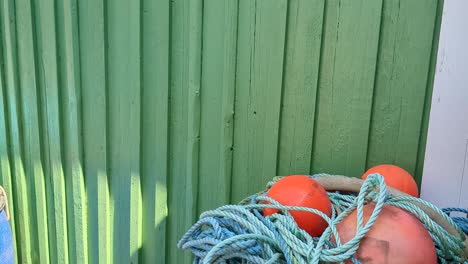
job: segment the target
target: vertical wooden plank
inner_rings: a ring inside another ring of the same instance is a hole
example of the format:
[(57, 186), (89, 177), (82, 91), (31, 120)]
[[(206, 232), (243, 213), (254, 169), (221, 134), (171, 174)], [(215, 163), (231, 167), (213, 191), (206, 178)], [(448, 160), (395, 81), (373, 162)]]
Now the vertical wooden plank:
[(109, 106), (109, 128), (108, 132), (110, 148), (109, 156), (111, 197), (113, 204), (113, 258), (111, 262), (138, 263), (139, 255), (139, 250), (141, 246), (141, 205), (140, 168), (139, 164), (140, 154), (140, 27), (140, 1), (107, 1), (108, 56), (107, 60), (108, 64)]
[(417, 162), (415, 176), (417, 182), (420, 187), (422, 185), (422, 181), (425, 158), (427, 137), (428, 135), (429, 118), (430, 114), (432, 98), (433, 94), (433, 88), (435, 76), (437, 60), (437, 56), (439, 45), (439, 40), (441, 28), (442, 13), (444, 8), (444, 0), (438, 0), (437, 5), (436, 16), (434, 24), (434, 28), (431, 51), (431, 56), (428, 73), (427, 80), (423, 114), (421, 127), (421, 131), (419, 141)]
[(67, 218), (69, 257), (70, 263), (88, 263), (88, 251), (86, 231), (87, 226), (85, 214), (87, 210), (83, 173), (81, 165), (82, 158), (81, 129), (81, 120), (80, 109), (81, 105), (79, 48), (77, 17), (77, 4), (75, 0), (57, 1), (57, 8), (56, 12), (57, 16), (59, 59), (59, 77), (61, 89), (60, 98), (63, 147), (62, 153), (65, 181), (67, 192)]
[(349, 1), (334, 0), (326, 2), (325, 29), (323, 38), (321, 68), (318, 97), (319, 101), (317, 112), (312, 163), (312, 172), (321, 172), (360, 176), (365, 169), (369, 128), (377, 53), (379, 38), (379, 29), (382, 6), (382, 1), (369, 0)]
[(31, 204), (30, 209), (30, 224), (34, 227), (31, 231), (31, 246), (32, 247), (31, 258), (32, 263), (49, 263), (49, 248), (48, 243), (43, 242), (49, 240), (47, 221), (47, 210), (45, 186), (44, 174), (42, 166), (40, 131), (37, 87), (34, 36), (31, 5), (30, 1), (18, 0), (16, 4), (18, 52), (18, 66), (19, 81), (21, 84), (21, 106), (23, 117), (20, 121), (21, 123), (23, 139), (23, 155), (25, 171), (30, 189), (29, 199)]
[(106, 59), (105, 12), (104, 1), (84, 0), (78, 2), (79, 26), (80, 41), (79, 45), (81, 69), (82, 110), (83, 142), (83, 169), (86, 176), (86, 186), (88, 201), (88, 251), (90, 263), (111, 263), (111, 251), (112, 243), (110, 227), (109, 186), (107, 169), (108, 163), (107, 159), (108, 139), (107, 135), (108, 131), (107, 127), (108, 121), (106, 116), (108, 104), (106, 96)]
[(178, 241), (186, 231), (194, 222), (197, 209), (199, 137), (200, 119), (200, 84), (201, 62), (201, 38), (203, 5), (201, 0), (191, 1), (172, 1), (171, 20), (172, 25), (171, 46), (171, 62), (170, 113), (170, 130), (169, 193), (168, 202), (169, 206), (168, 229), (168, 234), (166, 242), (167, 263), (190, 263), (191, 256), (187, 252), (182, 254), (176, 246)]
[(468, 204), (468, 149), (468, 90), (466, 85), (468, 80), (467, 70), (468, 66), (468, 52), (466, 48), (468, 43), (468, 37), (466, 33), (468, 2), (464, 1), (445, 1), (443, 8), (443, 15), (440, 28), (440, 39), (436, 60), (435, 74), (428, 77), (433, 84), (433, 94), (431, 98), (430, 120), (426, 147), (427, 151), (424, 157), (424, 173), (421, 188), (421, 197), (441, 208), (448, 207), (456, 207), (467, 208)]
[(238, 1), (229, 1), (208, 0), (204, 1), (203, 19), (203, 49), (210, 52), (203, 52), (202, 63), (202, 84), (203, 90), (201, 94), (201, 104), (200, 149), (200, 171), (198, 213), (229, 203), (232, 166), (232, 155), (235, 81), (237, 24)]
[(142, 112), (141, 165), (143, 210), (143, 236), (142, 263), (166, 263), (166, 247), (174, 247), (166, 245), (166, 220), (168, 212), (167, 203), (168, 144), (169, 137), (168, 133), (169, 101), (169, 84), (170, 18), (170, 0), (153, 1), (145, 0), (142, 3), (142, 72)]
[[(4, 100), (4, 94), (6, 94), (6, 86), (5, 82), (4, 71), (3, 48), (1, 44), (4, 40), (3, 26), (0, 26), (0, 46), (0, 109), (1, 113), (0, 118), (0, 184), (6, 192), (8, 197), (10, 216), (10, 225), (12, 233), (15, 263), (18, 263), (17, 251), (16, 224), (16, 208), (13, 193), (13, 187), (11, 175), (10, 159), (8, 151), (7, 125), (8, 115), (7, 106)], [(4, 16), (0, 11), (0, 19)]]
[(416, 167), (420, 134), (422, 133), (421, 126), (423, 114), (427, 80), (432, 48), (432, 41), (437, 10), (437, 0), (428, 1), (424, 0), (416, 1), (390, 1), (386, 0), (383, 5), (382, 27), (375, 86), (368, 155), (367, 160), (367, 167), (382, 163), (391, 163), (401, 166), (414, 175)]
[(316, 102), (322, 34), (324, 6), (325, 0), (292, 0), (289, 2), (287, 31), (285, 53), (285, 64), (283, 80), (283, 95), (281, 113), (280, 140), (278, 154), (278, 175), (301, 174), (310, 174), (310, 166), (315, 116)]
[(22, 156), (22, 139), (20, 123), (22, 116), (19, 101), (20, 94), (19, 93), (20, 84), (18, 80), (18, 73), (17, 50), (16, 27), (15, 4), (13, 1), (3, 1), (1, 10), (2, 12), (2, 19), (1, 23), (3, 30), (4, 39), (3, 44), (5, 75), (5, 86), (4, 95), (7, 117), (7, 138), (9, 142), (9, 153), (13, 192), (9, 195), (13, 195), (16, 208), (16, 226), (15, 224), (18, 245), (16, 249), (19, 263), (25, 262), (30, 264), (31, 260), (31, 233), (34, 228), (30, 223), (30, 211), (28, 197), (29, 192), (26, 175), (24, 170)]
[(60, 125), (60, 94), (57, 58), (55, 9), (54, 1), (48, 0), (39, 2), (32, 2), (34, 11), (36, 36), (37, 42), (37, 58), (38, 90), (39, 96), (41, 132), (43, 145), (42, 155), (44, 168), (44, 175), (46, 175), (46, 187), (48, 212), (49, 240), (50, 261), (53, 263), (69, 263), (67, 223), (65, 182), (62, 165), (62, 141)]
[(232, 193), (231, 199), (236, 202), (248, 195), (257, 192), (262, 189), (269, 180), (276, 175), (276, 168), (279, 126), (283, 65), (283, 58), (287, 11), (287, 1), (256, 0), (256, 1), (239, 1), (239, 16), (236, 97), (235, 108), (236, 109), (234, 135), (234, 151)]

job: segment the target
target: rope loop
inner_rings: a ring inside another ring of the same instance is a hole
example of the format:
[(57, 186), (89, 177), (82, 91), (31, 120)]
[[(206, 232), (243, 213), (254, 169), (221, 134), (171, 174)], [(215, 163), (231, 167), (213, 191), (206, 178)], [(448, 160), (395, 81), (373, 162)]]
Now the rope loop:
[[(398, 197), (389, 194), (383, 177), (379, 174), (372, 174), (367, 177), (358, 193), (327, 192), (333, 207), (331, 218), (320, 211), (311, 208), (295, 206), (284, 206), (266, 195), (270, 187), (282, 177), (276, 177), (267, 184), (267, 189), (242, 200), (238, 205), (227, 205), (202, 213), (199, 220), (188, 230), (178, 243), (179, 249), (190, 250), (194, 256), (194, 263), (202, 264), (215, 263), (285, 263), (289, 264), (302, 263), (341, 263), (348, 260), (356, 264), (360, 262), (353, 257), (358, 249), (361, 241), (376, 222), (384, 205), (389, 204), (405, 210), (417, 217), (426, 228), (433, 239), (438, 257), (440, 263), (463, 263), (467, 258), (464, 251), (464, 243), (465, 235), (462, 226), (457, 225), (457, 218), (451, 219), (448, 214), (455, 211), (468, 214), (468, 210), (448, 209), (442, 211), (429, 203), (418, 198), (408, 196)], [(320, 237), (312, 237), (303, 230), (299, 228), (289, 212), (290, 210), (297, 211), (306, 211), (321, 216), (329, 225)], [(357, 212), (356, 235), (345, 244), (340, 241), (336, 226), (355, 209)], [(451, 235), (413, 202), (429, 207), (446, 219), (448, 223), (456, 229), (459, 235)], [(368, 221), (364, 222), (364, 205), (370, 203), (376, 204)], [(261, 214), (265, 208), (272, 208), (277, 209), (281, 212), (265, 217)], [(324, 177), (334, 177), (326, 173), (308, 176), (313, 178)]]

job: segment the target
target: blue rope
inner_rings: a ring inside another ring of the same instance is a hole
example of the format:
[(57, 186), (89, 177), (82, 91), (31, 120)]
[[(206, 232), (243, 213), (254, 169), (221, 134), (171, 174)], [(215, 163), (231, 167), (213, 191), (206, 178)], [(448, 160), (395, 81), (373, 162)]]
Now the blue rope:
[[(359, 248), (359, 244), (378, 218), (383, 206), (387, 204), (401, 208), (413, 214), (423, 223), (430, 234), (435, 244), (439, 263), (463, 263), (466, 259), (463, 242), (465, 237), (467, 218), (453, 218), (448, 215), (454, 211), (468, 213), (468, 210), (448, 208), (443, 211), (431, 204), (421, 199), (409, 196), (395, 197), (388, 195), (383, 177), (378, 174), (372, 174), (364, 182), (359, 194), (344, 194), (337, 192), (329, 192), (328, 194), (333, 205), (333, 212), (331, 218), (316, 209), (294, 206), (284, 206), (267, 196), (265, 191), (259, 193), (245, 199), (237, 205), (226, 205), (219, 208), (202, 213), (198, 222), (193, 225), (185, 234), (178, 243), (178, 247), (184, 250), (190, 250), (194, 256), (194, 263), (200, 264), (215, 263), (275, 263), (300, 264), (330, 262), (338, 263), (349, 259), (356, 264), (360, 262), (353, 256)], [(329, 225), (320, 237), (312, 237), (306, 232), (299, 228), (288, 210), (298, 210), (310, 212), (321, 216)], [(355, 237), (343, 244), (339, 238), (336, 227), (339, 222), (353, 211), (357, 209), (357, 225)], [(419, 207), (414, 202), (422, 204), (432, 209), (446, 219), (459, 232), (459, 236), (452, 235), (436, 223)], [(375, 208), (368, 221), (364, 225), (363, 206), (371, 202), (376, 204)], [(275, 208), (282, 212), (267, 217), (263, 217), (262, 210), (266, 208)], [(271, 187), (281, 177), (277, 177), (267, 184), (267, 189)], [(309, 177), (332, 177), (331, 175), (319, 174)], [(337, 238), (334, 244), (330, 238)]]
[(455, 212), (462, 213), (466, 216), (465, 217), (455, 216), (451, 216), (451, 217), (456, 224), (462, 229), (465, 234), (468, 234), (468, 209), (460, 208), (443, 208), (442, 211), (448, 215), (450, 216), (453, 213), (457, 213)]

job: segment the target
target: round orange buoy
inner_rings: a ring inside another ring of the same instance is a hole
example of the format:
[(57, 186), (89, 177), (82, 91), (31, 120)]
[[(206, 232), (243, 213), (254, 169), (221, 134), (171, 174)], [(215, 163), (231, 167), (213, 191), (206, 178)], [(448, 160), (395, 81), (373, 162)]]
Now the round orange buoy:
[[(437, 256), (434, 243), (429, 233), (421, 222), (414, 216), (405, 210), (389, 205), (384, 205), (376, 221), (364, 238), (361, 241), (358, 249), (354, 256), (362, 263), (377, 264), (375, 263), (398, 264), (437, 264)], [(342, 244), (346, 243), (354, 237), (356, 233), (357, 221), (357, 210), (354, 210), (337, 225), (337, 230)], [(375, 207), (375, 204), (368, 204), (364, 206), (363, 214), (364, 216), (364, 225), (368, 221)], [(352, 263), (350, 260), (345, 263)]]
[(384, 178), (386, 184), (389, 186), (415, 197), (418, 197), (419, 195), (418, 187), (413, 177), (407, 171), (402, 168), (395, 165), (385, 164), (381, 164), (383, 165), (378, 165), (373, 167), (366, 171), (362, 178), (362, 179), (366, 179), (370, 174), (377, 173), (381, 174)]
[[(329, 217), (331, 216), (332, 209), (330, 200), (324, 188), (315, 180), (309, 177), (302, 175), (291, 175), (281, 179), (272, 186), (268, 192), (267, 196), (279, 202), (280, 204), (288, 206), (297, 206), (313, 208), (319, 210)], [(320, 236), (327, 227), (327, 223), (323, 218), (316, 214), (304, 211), (295, 211), (291, 210), (290, 213), (300, 228), (304, 230), (312, 236), (316, 237)], [(268, 216), (278, 212), (279, 210), (271, 208), (266, 208), (263, 212), (264, 216)]]

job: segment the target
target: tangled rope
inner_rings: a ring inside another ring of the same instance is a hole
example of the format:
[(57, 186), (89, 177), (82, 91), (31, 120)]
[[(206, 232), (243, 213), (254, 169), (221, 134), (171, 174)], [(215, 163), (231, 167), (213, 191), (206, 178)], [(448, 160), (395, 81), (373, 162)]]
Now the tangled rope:
[(441, 210), (450, 216), (451, 214), (456, 212), (465, 214), (465, 217), (455, 216), (452, 217), (453, 221), (461, 228), (464, 233), (468, 234), (468, 209), (458, 208), (444, 208)]
[[(360, 263), (353, 256), (359, 247), (359, 243), (376, 221), (384, 204), (392, 205), (406, 210), (414, 215), (422, 222), (429, 232), (435, 244), (439, 263), (463, 263), (466, 259), (463, 242), (466, 236), (449, 215), (431, 204), (421, 199), (408, 196), (394, 197), (387, 192), (383, 177), (377, 173), (369, 176), (362, 186), (358, 194), (347, 194), (336, 192), (328, 192), (333, 208), (331, 218), (319, 211), (307, 207), (285, 206), (266, 196), (266, 190), (243, 200), (239, 205), (228, 205), (203, 213), (198, 222), (193, 225), (179, 241), (178, 247), (185, 250), (190, 250), (194, 256), (194, 263), (305, 263), (313, 263), (342, 262), (349, 259), (354, 263)], [(299, 210), (311, 212), (321, 216), (328, 223), (328, 227), (320, 237), (313, 237), (298, 227), (288, 210)], [(336, 225), (356, 208), (358, 221), (355, 237), (346, 243), (341, 243), (337, 232)], [(414, 202), (423, 204), (437, 212), (451, 225), (458, 231), (458, 235), (452, 235), (434, 221), (419, 207)], [(374, 210), (365, 226), (363, 218), (363, 206), (368, 203), (376, 203)], [(264, 217), (261, 211), (266, 208), (278, 208), (282, 213)], [(334, 176), (324, 174), (309, 176), (313, 178)], [(267, 185), (267, 190), (280, 178), (277, 177)], [(332, 237), (336, 238), (336, 242), (332, 243)]]

